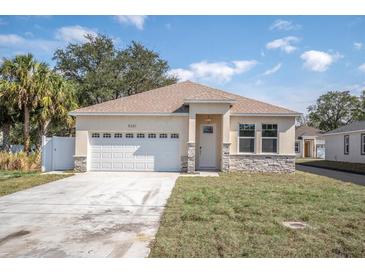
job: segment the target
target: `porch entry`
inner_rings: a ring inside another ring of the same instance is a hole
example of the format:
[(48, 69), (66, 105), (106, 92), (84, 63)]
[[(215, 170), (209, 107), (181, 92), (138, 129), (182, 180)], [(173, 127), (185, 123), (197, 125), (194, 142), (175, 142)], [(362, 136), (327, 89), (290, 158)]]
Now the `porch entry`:
[(199, 131), (199, 146), (198, 150), (199, 156), (199, 163), (198, 165), (199, 169), (217, 169), (217, 128), (216, 124), (201, 124)]
[(311, 157), (311, 142), (309, 141), (304, 141), (304, 157)]

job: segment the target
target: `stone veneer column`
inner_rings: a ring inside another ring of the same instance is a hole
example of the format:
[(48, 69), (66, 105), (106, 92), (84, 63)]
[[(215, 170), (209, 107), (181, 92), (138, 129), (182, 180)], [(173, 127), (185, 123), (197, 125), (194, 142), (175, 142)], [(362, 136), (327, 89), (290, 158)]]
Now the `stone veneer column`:
[(224, 172), (228, 172), (230, 168), (230, 164), (229, 166), (230, 160), (230, 147), (231, 143), (223, 143), (222, 146), (222, 157), (221, 161), (222, 161), (221, 171)]
[(87, 157), (85, 156), (74, 156), (74, 170), (80, 172), (86, 172), (87, 170)]
[(187, 169), (187, 173), (195, 173), (195, 143), (191, 142), (189, 142), (188, 145), (188, 158)]

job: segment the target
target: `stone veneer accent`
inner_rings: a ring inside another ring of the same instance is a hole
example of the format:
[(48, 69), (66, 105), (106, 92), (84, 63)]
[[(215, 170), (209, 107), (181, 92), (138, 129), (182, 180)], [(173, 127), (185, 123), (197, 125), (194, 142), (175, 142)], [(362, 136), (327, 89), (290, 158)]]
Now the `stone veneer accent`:
[(291, 156), (292, 155), (268, 155), (246, 154), (244, 155), (230, 155), (230, 165), (229, 170), (232, 171), (260, 172), (267, 173), (290, 173), (295, 172), (295, 155)]
[(189, 142), (188, 145), (187, 166), (187, 173), (195, 173), (195, 143), (193, 143)]
[(222, 155), (221, 159), (222, 163), (221, 170), (223, 172), (228, 172), (230, 169), (230, 143), (223, 143), (222, 148)]
[(85, 156), (74, 156), (74, 170), (80, 172), (86, 172), (87, 170), (87, 157)]
[(188, 156), (181, 156), (181, 172), (187, 172), (188, 166)]

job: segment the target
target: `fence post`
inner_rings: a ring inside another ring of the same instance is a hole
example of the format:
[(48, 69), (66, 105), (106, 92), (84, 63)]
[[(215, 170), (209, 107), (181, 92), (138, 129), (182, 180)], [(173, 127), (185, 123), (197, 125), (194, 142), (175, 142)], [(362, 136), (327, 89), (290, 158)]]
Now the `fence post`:
[(42, 135), (41, 144), (41, 171), (44, 172), (46, 171), (45, 162), (46, 154), (45, 156), (46, 152), (45, 146), (46, 144), (46, 136)]

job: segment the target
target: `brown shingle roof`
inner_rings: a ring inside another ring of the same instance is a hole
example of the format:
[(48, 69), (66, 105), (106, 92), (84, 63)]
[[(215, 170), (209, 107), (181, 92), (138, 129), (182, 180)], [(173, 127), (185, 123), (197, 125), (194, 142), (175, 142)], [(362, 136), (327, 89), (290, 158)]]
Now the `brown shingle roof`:
[(188, 108), (183, 102), (193, 100), (199, 100), (226, 101), (228, 100), (235, 101), (231, 109), (231, 113), (264, 114), (284, 114), (292, 115), (298, 113), (291, 110), (269, 104), (230, 93), (203, 85), (189, 81), (187, 81), (151, 90), (134, 95), (113, 100), (75, 110), (72, 114), (85, 113), (158, 113), (188, 113)]
[(303, 125), (303, 126), (296, 127), (295, 135), (296, 139), (303, 136), (318, 136), (318, 137), (322, 136), (322, 131), (316, 128)]

